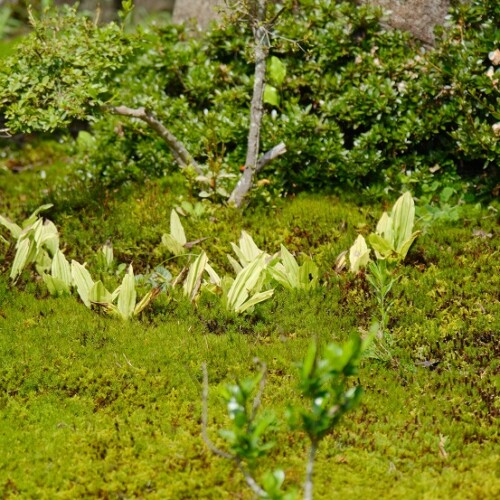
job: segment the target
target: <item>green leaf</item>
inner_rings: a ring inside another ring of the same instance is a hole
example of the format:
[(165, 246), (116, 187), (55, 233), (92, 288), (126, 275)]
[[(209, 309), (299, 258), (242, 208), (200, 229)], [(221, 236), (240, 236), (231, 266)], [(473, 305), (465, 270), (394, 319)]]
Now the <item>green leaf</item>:
[(22, 224), (23, 228), (26, 228), (33, 224), (37, 221), (38, 216), (40, 212), (45, 211), (53, 207), (53, 204), (44, 204), (37, 208)]
[(294, 256), (288, 251), (284, 245), (281, 245), (281, 257), (284, 267), (292, 288), (299, 288), (299, 266)]
[(378, 234), (373, 233), (368, 236), (368, 240), (370, 244), (377, 254), (378, 258), (386, 259), (393, 255), (394, 250), (388, 241), (384, 238)]
[(201, 285), (202, 276), (205, 270), (205, 268), (208, 262), (208, 258), (205, 252), (202, 252), (191, 265), (187, 276), (183, 286), (184, 292), (191, 302), (195, 301), (197, 295)]
[(376, 227), (376, 233), (386, 239), (388, 243), (392, 246), (393, 244), (393, 223), (391, 217), (385, 211), (381, 217)]
[(208, 263), (205, 265), (205, 269), (209, 275), (210, 278), (210, 282), (218, 287), (221, 287), (221, 281), (222, 281), (220, 277), (212, 267)]
[(187, 242), (185, 232), (181, 222), (179, 216), (176, 211), (172, 209), (170, 217), (170, 233), (173, 238), (183, 247)]
[[(227, 257), (232, 267), (235, 272), (235, 274), (238, 274), (243, 268), (243, 266), (235, 259), (231, 255), (227, 255)], [(231, 245), (234, 245), (232, 242)]]
[(272, 106), (278, 107), (280, 103), (280, 97), (279, 92), (276, 87), (266, 84), (264, 90), (263, 98), (263, 102)]
[(302, 364), (301, 371), (301, 376), (303, 381), (308, 380), (311, 376), (313, 372), (316, 363), (317, 351), (317, 345), (315, 341), (312, 341), (309, 346), (307, 353)]
[(315, 288), (318, 284), (319, 275), (319, 271), (318, 267), (310, 258), (306, 258), (299, 270), (299, 279), (300, 287), (309, 290)]
[(22, 230), (22, 228), (13, 222), (6, 218), (2, 216), (0, 216), (0, 224), (7, 228), (11, 234), (13, 238), (18, 239), (21, 234)]
[(107, 307), (113, 302), (112, 294), (107, 290), (102, 282), (99, 280), (93, 284), (89, 291), (88, 298), (91, 303)]
[(135, 280), (132, 265), (130, 265), (123, 279), (118, 297), (117, 308), (122, 318), (127, 320), (133, 316), (136, 304), (136, 299)]
[(401, 247), (398, 251), (399, 259), (404, 260), (411, 246), (415, 240), (419, 235), (421, 233), (420, 231), (416, 231), (403, 243)]
[(134, 310), (134, 316), (138, 316), (152, 301), (157, 295), (159, 290), (160, 289), (153, 289), (146, 293), (146, 294), (136, 306)]
[(35, 259), (36, 255), (36, 245), (33, 239), (26, 238), (18, 240), (18, 241), (16, 254), (13, 263), (10, 275), (10, 278), (15, 281), (22, 272), (25, 267)]
[(455, 189), (449, 186), (448, 186), (444, 188), (443, 189), (440, 194), (440, 201), (443, 203), (448, 203), (453, 195), (457, 192)]
[(36, 223), (33, 225), (34, 233), (34, 238), (38, 248), (45, 247), (49, 251), (51, 255), (55, 255), (59, 247), (59, 238), (58, 231), (56, 227), (53, 222), (48, 220), (42, 222), (42, 219), (38, 219)]
[(63, 281), (68, 288), (68, 292), (73, 283), (73, 280), (71, 272), (71, 268), (69, 263), (61, 250), (57, 250), (52, 260), (51, 267), (51, 275), (55, 278)]
[(91, 307), (91, 303), (89, 297), (89, 293), (94, 284), (89, 272), (85, 267), (76, 261), (72, 259), (71, 265), (71, 269), (72, 277), (77, 289), (77, 291), (83, 303), (89, 308)]
[(100, 251), (105, 264), (108, 270), (112, 267), (114, 259), (113, 248), (111, 244), (110, 243), (106, 243), (101, 247)]
[[(259, 256), (264, 253), (256, 244), (251, 236), (247, 232), (243, 230), (239, 240), (238, 245), (231, 243), (232, 248), (239, 260), (242, 268), (246, 266), (253, 261)], [(228, 257), (236, 272), (238, 267), (234, 265), (229, 256)]]
[(36, 254), (35, 261), (35, 266), (36, 270), (40, 275), (47, 272), (51, 269), (52, 261), (47, 251), (43, 248), (39, 248)]
[(259, 280), (261, 273), (264, 268), (265, 255), (263, 253), (240, 271), (236, 277), (227, 294), (227, 304), (230, 310), (238, 311), (242, 306), (254, 289)]
[(270, 81), (274, 84), (278, 86), (282, 85), (286, 77), (287, 72), (286, 65), (279, 58), (275, 56), (271, 56), (268, 62), (268, 77)]
[(69, 294), (70, 290), (66, 283), (62, 280), (45, 273), (41, 275), (43, 280), (46, 285), (50, 295), (55, 296), (61, 296)]
[(235, 308), (235, 313), (242, 313), (248, 310), (257, 304), (271, 298), (274, 292), (274, 289), (272, 289), (262, 292), (256, 293), (249, 299), (245, 302), (239, 306)]
[(393, 248), (399, 253), (402, 246), (410, 237), (413, 231), (415, 211), (413, 198), (409, 192), (405, 192), (402, 196), (400, 196), (394, 205), (391, 213), (392, 227), (394, 235)]
[(354, 243), (350, 248), (349, 253), (350, 271), (354, 273), (358, 272), (360, 268), (364, 267), (368, 264), (370, 251), (367, 246), (365, 239), (362, 235), (358, 235), (358, 236)]
[(177, 256), (184, 255), (186, 251), (185, 247), (181, 244), (170, 234), (163, 234), (161, 241), (163, 245), (165, 245), (170, 252)]
[(281, 262), (279, 262), (273, 266), (268, 268), (268, 272), (273, 279), (277, 281), (280, 285), (289, 290), (292, 290), (293, 288), (290, 282), (289, 277), (286, 272), (285, 268)]

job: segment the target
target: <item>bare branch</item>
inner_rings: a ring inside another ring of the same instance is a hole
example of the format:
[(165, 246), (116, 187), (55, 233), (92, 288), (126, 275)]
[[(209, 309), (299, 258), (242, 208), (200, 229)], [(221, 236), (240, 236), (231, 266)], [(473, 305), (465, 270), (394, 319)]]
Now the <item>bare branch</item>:
[(180, 167), (185, 168), (190, 166), (193, 167), (198, 175), (204, 174), (201, 168), (187, 150), (182, 142), (169, 130), (165, 126), (151, 111), (147, 110), (143, 107), (137, 108), (130, 108), (126, 106), (118, 106), (109, 108), (113, 113), (124, 116), (140, 119), (149, 125), (153, 130), (157, 132), (166, 143)]
[(317, 444), (316, 440), (311, 439), (311, 445), (309, 450), (309, 454), (306, 469), (306, 477), (304, 485), (304, 500), (313, 500), (313, 472), (315, 457), (317, 449)]
[(268, 26), (265, 22), (267, 0), (255, 0), (253, 6), (255, 10), (251, 19), (255, 45), (254, 49), (255, 63), (253, 92), (250, 111), (250, 124), (248, 138), (247, 154), (245, 164), (245, 168), (239, 181), (230, 196), (229, 203), (238, 207), (242, 206), (246, 196), (253, 186), (254, 178), (258, 168), (258, 159), (260, 143), (260, 135), (263, 112), (263, 97), (265, 85), (266, 69), (266, 60), (269, 50)]
[(266, 491), (262, 489), (251, 475), (243, 466), (239, 458), (235, 457), (235, 460), (240, 470), (244, 476), (247, 484), (258, 497), (267, 497)]
[[(252, 187), (253, 179), (251, 184), (247, 184), (244, 173), (240, 178), (229, 199), (229, 204), (232, 204), (238, 207), (242, 206), (245, 196)], [(255, 173), (257, 173), (269, 163), (282, 154), (286, 153), (286, 145), (282, 142), (277, 145), (260, 157), (256, 164)]]
[(259, 159), (256, 165), (255, 172), (257, 173), (265, 166), (279, 156), (287, 152), (286, 145), (282, 142), (268, 151), (263, 155)]

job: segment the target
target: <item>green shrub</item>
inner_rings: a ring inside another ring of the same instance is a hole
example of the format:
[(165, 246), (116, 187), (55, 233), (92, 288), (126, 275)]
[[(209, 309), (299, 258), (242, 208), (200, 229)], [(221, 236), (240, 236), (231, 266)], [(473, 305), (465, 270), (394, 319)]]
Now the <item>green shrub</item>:
[[(444, 184), (457, 179), (456, 172), (480, 178), (480, 189), (492, 191), (498, 181), (498, 60), (500, 8), (495, 0), (476, 1), (455, 7), (435, 50), (425, 51), (406, 34), (381, 28), (378, 9), (335, 0), (287, 0), (274, 32), (269, 34), (271, 44), (262, 143), (263, 152), (283, 140), (289, 152), (266, 167), (261, 174), (268, 178), (258, 189), (265, 194), (306, 190), (356, 190), (369, 187), (369, 194), (380, 196), (384, 191), (376, 186), (389, 184), (397, 189), (410, 183), (414, 193), (442, 177)], [(173, 162), (166, 145), (144, 126), (129, 119), (101, 114), (106, 104), (149, 108), (184, 143), (197, 162), (208, 166), (213, 192), (203, 193), (220, 199), (232, 186), (245, 157), (253, 69), (252, 34), (243, 24), (228, 21), (199, 38), (192, 39), (185, 28), (170, 25), (127, 35), (116, 23), (98, 27), (90, 20), (70, 10), (35, 21), (35, 32), (0, 73), (0, 104), (12, 130), (53, 130), (67, 125), (73, 118), (93, 121), (92, 139), (78, 142), (79, 166), (84, 176), (108, 185), (169, 173)]]

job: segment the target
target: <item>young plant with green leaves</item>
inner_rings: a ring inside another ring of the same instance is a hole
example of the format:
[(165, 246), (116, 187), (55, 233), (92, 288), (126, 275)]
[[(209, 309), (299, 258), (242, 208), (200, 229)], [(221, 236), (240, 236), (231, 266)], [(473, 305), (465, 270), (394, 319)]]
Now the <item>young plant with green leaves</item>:
[(189, 249), (208, 238), (204, 237), (191, 241), (187, 241), (187, 239), (184, 228), (181, 221), (177, 210), (173, 209), (172, 208), (170, 216), (170, 233), (164, 233), (162, 236), (162, 244), (175, 256), (187, 255)]
[[(316, 454), (321, 440), (339, 424), (341, 417), (358, 405), (362, 392), (361, 386), (351, 386), (349, 379), (358, 374), (359, 363), (366, 345), (357, 337), (353, 337), (343, 345), (330, 344), (326, 346), (322, 357), (319, 356), (317, 344), (313, 342), (310, 346), (306, 356), (299, 366), (299, 389), (304, 400), (309, 402), (309, 408), (290, 406), (288, 410), (288, 419), (292, 429), (298, 429), (308, 436), (310, 443), (306, 466), (306, 472), (303, 493), (304, 500), (313, 500), (313, 473)], [(290, 500), (296, 497), (296, 489), (283, 490), (284, 473), (280, 468), (264, 474), (261, 485), (256, 481), (251, 472), (256, 460), (267, 452), (272, 447), (272, 443), (264, 438), (264, 433), (277, 425), (277, 419), (272, 412), (259, 412), (265, 383), (266, 369), (265, 364), (257, 376), (227, 386), (223, 393), (232, 427), (219, 432), (228, 444), (230, 452), (218, 449), (208, 437), (208, 375), (205, 363), (204, 366), (202, 431), (204, 440), (212, 452), (224, 458), (232, 460), (238, 465), (252, 491), (260, 498)]]
[[(222, 279), (209, 264), (207, 255), (203, 251), (190, 266), (183, 286), (184, 294), (194, 303), (202, 286), (210, 292), (221, 295), (221, 300), (227, 309), (238, 314), (252, 311), (255, 305), (272, 297), (274, 289), (262, 290), (266, 283), (266, 254), (262, 253), (248, 263), (245, 267), (241, 267), (234, 278), (225, 275)], [(209, 275), (209, 282), (202, 283), (202, 278), (205, 272)]]
[(389, 269), (389, 266), (386, 260), (378, 260), (375, 262), (369, 262), (368, 267), (369, 271), (366, 277), (372, 288), (377, 305), (377, 316), (376, 320), (377, 330), (375, 338), (372, 344), (373, 356), (383, 360), (387, 360), (391, 358), (390, 349), (390, 337), (388, 327), (390, 317), (390, 313), (393, 303), (390, 299), (390, 293), (394, 285), (398, 280), (400, 276), (394, 276), (394, 271)]
[(42, 273), (42, 278), (48, 289), (50, 294), (54, 296), (69, 295), (74, 284), (73, 277), (71, 271), (71, 267), (64, 254), (61, 250), (58, 249), (53, 258), (51, 263), (50, 274), (46, 273)]
[[(228, 310), (232, 310), (237, 313), (241, 313), (252, 310), (255, 305), (272, 297), (274, 293), (274, 289), (262, 290), (266, 280), (266, 255), (263, 253), (241, 269), (241, 270), (232, 281), (228, 280), (222, 292), (228, 291), (223, 294), (223, 300)], [(229, 283), (229, 288), (226, 288)]]
[(397, 264), (403, 262), (411, 246), (421, 231), (414, 231), (415, 213), (414, 202), (410, 192), (406, 192), (395, 202), (390, 215), (385, 211), (377, 224), (376, 232), (368, 235), (368, 241), (373, 250), (376, 257), (375, 261), (370, 260), (370, 250), (363, 236), (359, 235), (349, 251), (350, 272), (356, 273), (363, 268), (368, 268), (367, 279), (371, 286), (377, 305), (377, 316), (376, 321), (378, 328), (376, 339), (373, 344), (374, 354), (381, 359), (390, 359), (390, 351), (387, 344), (389, 340), (388, 333), (389, 314), (392, 304), (389, 298), (393, 286), (399, 278), (393, 274)]
[(166, 233), (162, 235), (162, 243), (170, 252), (176, 256), (179, 256), (187, 253), (187, 250), (185, 246), (187, 242), (185, 231), (178, 214), (176, 210), (172, 209), (170, 216), (170, 233)]
[[(221, 295), (222, 301), (227, 309), (238, 314), (252, 311), (255, 305), (272, 297), (274, 290), (267, 288), (268, 282), (266, 270), (271, 259), (270, 255), (258, 248), (251, 236), (243, 230), (238, 245), (231, 243), (238, 260), (228, 254), (228, 258), (236, 273), (236, 277), (226, 276), (221, 278), (209, 263), (209, 259), (204, 251), (199, 255), (189, 267), (187, 276), (183, 285), (184, 294), (194, 303), (202, 287), (213, 293)], [(205, 272), (209, 275), (209, 280), (205, 282), (201, 281)]]
[(231, 241), (231, 246), (238, 260), (228, 254), (227, 257), (235, 272), (238, 273), (245, 267), (261, 255), (265, 255), (265, 261), (271, 260), (271, 256), (266, 252), (260, 249), (255, 242), (250, 234), (243, 230), (242, 231), (237, 245)]
[(399, 262), (404, 260), (412, 244), (420, 233), (420, 231), (413, 231), (415, 218), (415, 207), (411, 192), (407, 192), (400, 196), (394, 205), (390, 215), (386, 212), (383, 213), (377, 225), (375, 233), (370, 234), (368, 238), (370, 244), (374, 250), (378, 259), (390, 259), (388, 260)]
[(354, 243), (349, 250), (349, 257), (350, 271), (353, 273), (357, 273), (361, 268), (365, 268), (368, 264), (370, 260), (370, 250), (367, 245), (365, 238), (361, 235), (358, 236)]
[[(420, 233), (420, 231), (414, 231), (415, 217), (415, 206), (411, 192), (405, 192), (395, 203), (390, 214), (384, 212), (378, 222), (375, 233), (371, 233), (368, 237), (368, 242), (374, 251), (377, 260), (388, 260), (391, 265), (404, 261), (410, 248)], [(370, 250), (365, 239), (362, 235), (358, 235), (357, 239), (351, 247), (349, 251), (350, 271), (356, 273), (360, 269), (366, 267), (370, 261)]]
[(313, 500), (313, 473), (315, 457), (321, 440), (337, 426), (343, 415), (352, 410), (358, 403), (363, 392), (360, 386), (350, 386), (349, 378), (358, 374), (358, 369), (364, 348), (363, 343), (359, 337), (353, 336), (344, 345), (328, 344), (324, 350), (323, 357), (319, 356), (317, 344), (312, 342), (306, 356), (299, 367), (299, 388), (304, 400), (309, 402), (309, 408), (290, 408), (290, 420), (292, 425), (306, 433), (310, 442), (304, 487), (304, 500)]
[(279, 469), (268, 471), (262, 476), (262, 485), (253, 477), (253, 472), (257, 459), (265, 455), (274, 446), (274, 442), (266, 438), (265, 433), (276, 427), (277, 419), (273, 412), (260, 410), (267, 372), (266, 365), (262, 364), (261, 370), (257, 376), (239, 381), (224, 388), (222, 393), (232, 425), (230, 429), (223, 429), (219, 432), (226, 442), (229, 448), (229, 452), (217, 448), (208, 435), (208, 397), (209, 391), (207, 366), (204, 362), (203, 366), (202, 429), (202, 435), (206, 444), (213, 453), (223, 458), (234, 461), (244, 476), (247, 484), (258, 498), (282, 500), (292, 500), (296, 497), (294, 490), (287, 491), (282, 488), (285, 477), (283, 470)]
[(194, 261), (190, 266), (185, 280), (183, 286), (184, 294), (188, 297), (191, 302), (195, 302), (202, 284), (202, 278), (205, 271), (207, 271), (208, 263), (208, 258), (206, 253), (202, 252)]

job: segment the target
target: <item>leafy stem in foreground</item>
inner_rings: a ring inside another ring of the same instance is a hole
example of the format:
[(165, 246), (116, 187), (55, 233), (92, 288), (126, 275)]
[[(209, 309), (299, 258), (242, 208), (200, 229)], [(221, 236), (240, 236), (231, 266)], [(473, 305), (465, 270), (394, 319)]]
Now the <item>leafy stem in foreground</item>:
[[(308, 408), (290, 407), (288, 411), (291, 427), (301, 430), (308, 436), (310, 443), (307, 461), (304, 488), (304, 500), (313, 500), (313, 479), (314, 463), (321, 440), (332, 431), (344, 414), (354, 408), (360, 398), (362, 391), (360, 386), (348, 387), (348, 378), (357, 374), (362, 352), (365, 346), (359, 337), (353, 337), (341, 346), (330, 344), (325, 348), (323, 357), (319, 357), (316, 342), (311, 344), (305, 357), (299, 366), (299, 389), (303, 398), (310, 401)], [(288, 499), (296, 498), (294, 490), (287, 491), (282, 489), (285, 474), (279, 469), (265, 474), (263, 478), (263, 487), (259, 485), (243, 464), (254, 465), (257, 458), (265, 454), (272, 444), (263, 440), (263, 435), (275, 422), (275, 416), (270, 413), (258, 415), (266, 378), (266, 369), (264, 363), (258, 375), (228, 386), (223, 394), (232, 424), (231, 428), (224, 430), (220, 433), (228, 442), (231, 452), (222, 451), (216, 447), (207, 435), (208, 410), (208, 378), (206, 364), (203, 364), (203, 400), (202, 431), (203, 439), (211, 451), (220, 456), (234, 461), (243, 473), (247, 483), (259, 498)], [(251, 396), (256, 391), (256, 395), (252, 401)]]
[[(203, 375), (202, 418), (202, 437), (209, 449), (215, 454), (224, 458), (234, 461), (243, 474), (248, 485), (256, 495), (262, 498), (266, 496), (266, 492), (255, 480), (242, 463), (245, 458), (252, 460), (257, 455), (261, 454), (265, 450), (259, 444), (259, 429), (255, 429), (254, 423), (256, 419), (256, 414), (260, 405), (262, 392), (265, 384), (266, 365), (263, 364), (261, 373), (253, 379), (247, 380), (228, 388), (228, 394), (234, 394), (228, 398), (228, 411), (235, 424), (235, 428), (241, 433), (228, 431), (225, 436), (230, 442), (234, 453), (229, 453), (217, 448), (208, 436), (207, 430), (208, 422), (208, 395), (209, 391), (208, 374), (206, 363), (202, 363)], [(252, 404), (251, 412), (248, 413), (247, 404), (253, 388), (258, 382), (259, 391)]]

